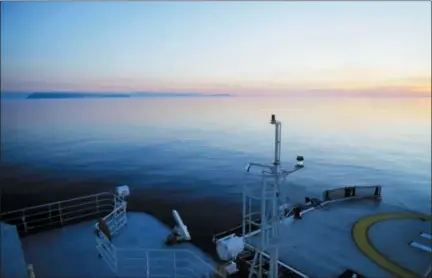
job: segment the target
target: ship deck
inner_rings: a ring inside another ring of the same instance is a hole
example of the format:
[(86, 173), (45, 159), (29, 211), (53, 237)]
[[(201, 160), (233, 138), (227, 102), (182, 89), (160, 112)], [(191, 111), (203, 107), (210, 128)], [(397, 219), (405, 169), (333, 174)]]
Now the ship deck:
[[(432, 247), (432, 243), (430, 237), (432, 216), (415, 213), (402, 208), (371, 199), (351, 199), (328, 203), (322, 208), (314, 208), (303, 212), (302, 219), (295, 220), (291, 217), (284, 220), (280, 225), (279, 258), (281, 262), (298, 270), (310, 277), (338, 277), (348, 270), (356, 273), (364, 277), (425, 277), (426, 273), (430, 271), (432, 255), (429, 250), (422, 250), (409, 244), (413, 241), (423, 245), (427, 249)], [(260, 232), (248, 238), (247, 242), (256, 248), (260, 246)]]
[(0, 222), (0, 277), (28, 278), (27, 268), (24, 257), (24, 254), (21, 247), (21, 243), (15, 226)]
[[(32, 264), (36, 277), (53, 278), (64, 277), (79, 278), (77, 277), (87, 278), (92, 277), (97, 278), (120, 277), (146, 277), (147, 266), (146, 259), (142, 252), (148, 249), (157, 251), (166, 250), (189, 250), (206, 262), (214, 266), (214, 262), (205, 254), (192, 244), (184, 243), (170, 247), (166, 246), (164, 242), (171, 231), (156, 219), (149, 215), (142, 213), (135, 213), (127, 212), (128, 223), (119, 236), (113, 239), (113, 243), (124, 250), (137, 251), (128, 263), (133, 262), (132, 267), (127, 267), (119, 257), (119, 269), (125, 267), (116, 276), (110, 269), (105, 261), (98, 256), (94, 230), (95, 220), (87, 221), (26, 236), (20, 240), (27, 264)], [(154, 255), (150, 267), (151, 277), (175, 277), (172, 261), (168, 266), (158, 255)]]

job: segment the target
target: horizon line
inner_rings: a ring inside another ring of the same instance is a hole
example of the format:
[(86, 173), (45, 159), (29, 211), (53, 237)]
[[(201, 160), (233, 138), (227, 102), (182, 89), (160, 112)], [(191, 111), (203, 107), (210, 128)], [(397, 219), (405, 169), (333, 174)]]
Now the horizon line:
[(257, 98), (332, 98), (402, 98), (432, 98), (431, 92), (427, 95), (421, 94), (416, 95), (404, 94), (397, 94), (379, 95), (371, 93), (357, 94), (332, 94), (328, 91), (314, 94), (309, 93), (305, 94), (270, 94), (266, 95), (260, 94), (241, 94), (219, 93), (207, 93), (185, 92), (119, 92), (87, 91), (38, 91), (34, 92), (6, 91), (7, 92), (0, 91), (1, 98), (17, 96), (28, 96), (39, 93), (50, 94), (85, 94), (124, 95), (124, 98), (130, 97), (131, 98), (135, 98), (134, 94), (150, 94), (154, 97), (159, 97), (156, 95), (160, 94), (160, 97), (176, 97), (177, 94), (180, 97), (202, 97), (221, 96), (239, 98), (246, 98), (250, 97)]

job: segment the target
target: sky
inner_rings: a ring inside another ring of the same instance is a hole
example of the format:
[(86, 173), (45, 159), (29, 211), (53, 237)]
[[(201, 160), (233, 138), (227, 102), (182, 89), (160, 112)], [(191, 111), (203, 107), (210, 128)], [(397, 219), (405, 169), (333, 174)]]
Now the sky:
[(147, 2), (126, 1), (122, 2), (1, 2), (1, 92), (69, 91), (120, 92), (134, 91), (228, 93), (239, 95), (297, 95), (320, 94), (385, 96), (389, 95), (426, 96), (431, 94), (431, 5), (428, 1), (384, 2), (240, 2)]

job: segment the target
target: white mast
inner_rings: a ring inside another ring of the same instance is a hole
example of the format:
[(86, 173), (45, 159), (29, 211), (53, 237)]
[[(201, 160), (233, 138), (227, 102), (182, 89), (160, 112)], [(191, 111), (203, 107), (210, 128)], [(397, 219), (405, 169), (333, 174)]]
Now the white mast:
[[(280, 221), (283, 216), (283, 210), (279, 209), (280, 201), (279, 203), (280, 181), (290, 174), (302, 168), (303, 166), (303, 156), (297, 156), (297, 164), (292, 170), (282, 170), (280, 166), (281, 144), (281, 122), (276, 120), (275, 115), (272, 115), (270, 124), (275, 125), (275, 139), (274, 160), (271, 166), (257, 163), (249, 163), (246, 167), (246, 171), (249, 172), (252, 166), (261, 168), (262, 182), (259, 196), (254, 190), (249, 190), (245, 187), (243, 193), (243, 219), (242, 223), (243, 235), (251, 232), (251, 225), (260, 227), (260, 244), (253, 260), (249, 273), (249, 278), (253, 277), (254, 274), (260, 278), (263, 274), (263, 260), (264, 262), (263, 252), (265, 252), (270, 256), (269, 267), (269, 278), (278, 278), (279, 236), (279, 225)], [(252, 200), (260, 201), (260, 223), (258, 223), (251, 217), (259, 212), (253, 212)]]

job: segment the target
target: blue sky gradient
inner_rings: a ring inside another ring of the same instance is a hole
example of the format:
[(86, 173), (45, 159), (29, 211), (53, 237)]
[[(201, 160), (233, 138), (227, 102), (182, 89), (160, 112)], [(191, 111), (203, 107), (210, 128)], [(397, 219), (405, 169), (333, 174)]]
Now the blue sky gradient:
[(396, 91), (400, 94), (430, 94), (431, 66), (431, 4), (426, 2), (156, 2), (1, 2), (1, 90), (6, 91), (152, 91), (231, 93), (242, 95), (263, 94), (291, 94), (313, 90), (334, 90), (343, 93), (365, 91), (381, 94)]

